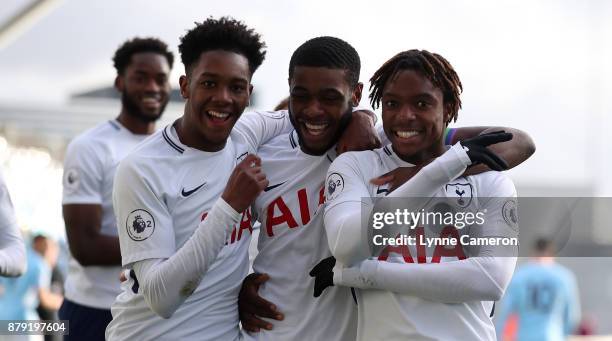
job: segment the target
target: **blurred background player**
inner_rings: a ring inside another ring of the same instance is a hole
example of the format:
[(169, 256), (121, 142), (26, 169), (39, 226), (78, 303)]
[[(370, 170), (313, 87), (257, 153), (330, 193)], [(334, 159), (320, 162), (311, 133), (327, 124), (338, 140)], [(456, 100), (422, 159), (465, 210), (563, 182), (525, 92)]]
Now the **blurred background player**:
[(113, 212), (111, 196), (116, 167), (123, 158), (138, 144), (155, 131), (155, 123), (162, 114), (168, 102), (170, 89), (169, 76), (174, 58), (164, 42), (154, 38), (135, 38), (122, 44), (115, 53), (113, 60), (116, 71), (115, 87), (121, 94), (121, 110), (116, 119), (102, 123), (78, 136), (68, 146), (65, 157), (63, 183), (63, 214), (71, 257), (65, 285), (65, 299), (59, 312), (60, 319), (70, 320), (70, 334), (65, 336), (65, 340), (104, 340), (105, 328), (112, 318), (110, 310), (111, 304), (120, 291), (118, 279), (121, 261), (115, 216)]
[[(555, 251), (553, 243), (549, 239), (541, 238), (535, 242), (533, 258), (528, 262), (518, 267), (501, 303), (496, 318), (496, 324), (500, 340), (512, 340), (527, 341), (534, 340), (551, 341), (564, 340), (576, 330), (581, 316), (577, 285), (575, 277), (569, 270), (555, 261)], [(515, 326), (511, 327), (509, 321), (514, 321)]]
[[(55, 293), (51, 290), (51, 278), (52, 268), (50, 262), (58, 254), (41, 249), (47, 238), (41, 235), (36, 235), (27, 247), (27, 259), (28, 265), (27, 270), (22, 276), (15, 278), (0, 278), (0, 320), (30, 320), (35, 322), (41, 319), (53, 320), (47, 316), (40, 316), (36, 309), (40, 307), (50, 311), (57, 311), (62, 303), (62, 296)], [(13, 335), (11, 336), (3, 336), (10, 340), (43, 340), (43, 335)]]
[[(34, 251), (43, 258), (44, 262), (40, 265), (44, 270), (43, 272), (47, 278), (45, 280), (45, 285), (40, 287), (38, 291), (39, 295), (39, 304), (36, 310), (40, 319), (49, 321), (58, 319), (58, 311), (62, 303), (63, 299), (62, 287), (64, 282), (62, 273), (58, 266), (59, 248), (57, 242), (50, 237), (43, 233), (34, 234), (32, 241), (32, 247)], [(46, 334), (43, 338), (48, 341), (61, 339), (61, 335), (54, 335)]]
[(11, 199), (1, 171), (0, 169), (0, 277), (4, 276), (13, 277), (23, 274), (26, 270), (27, 264), (25, 246), (20, 232), (17, 223)]

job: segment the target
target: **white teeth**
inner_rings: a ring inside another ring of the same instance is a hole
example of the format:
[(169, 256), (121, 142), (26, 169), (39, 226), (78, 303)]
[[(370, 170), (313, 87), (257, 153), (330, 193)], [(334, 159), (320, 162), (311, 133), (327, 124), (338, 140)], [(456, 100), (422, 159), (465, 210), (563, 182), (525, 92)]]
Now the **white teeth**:
[(313, 124), (304, 122), (305, 126), (310, 130), (322, 130), (324, 129), (329, 125), (325, 124)]
[(404, 138), (408, 138), (419, 134), (419, 131), (415, 131), (413, 130), (411, 131), (396, 131), (396, 135), (399, 137)]
[(306, 127), (309, 133), (310, 134), (315, 136), (323, 134), (324, 130), (328, 127), (328, 124), (324, 123), (325, 124), (315, 124), (304, 122), (304, 124)]
[(212, 116), (218, 118), (224, 119), (228, 117), (229, 115), (229, 113), (223, 113), (211, 111), (207, 112)]
[(157, 104), (158, 102), (159, 101), (155, 98), (149, 97), (145, 97), (147, 98), (143, 98), (142, 102), (146, 104)]

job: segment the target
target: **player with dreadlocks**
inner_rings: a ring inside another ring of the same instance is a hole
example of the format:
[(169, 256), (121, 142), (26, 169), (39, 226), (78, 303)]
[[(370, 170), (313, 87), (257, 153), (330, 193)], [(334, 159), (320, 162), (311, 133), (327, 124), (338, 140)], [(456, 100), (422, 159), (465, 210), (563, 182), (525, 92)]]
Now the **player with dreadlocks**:
[[(515, 238), (518, 233), (514, 209), (516, 193), (513, 183), (503, 173), (491, 171), (471, 176), (461, 176), (469, 165), (482, 163), (495, 170), (506, 169), (506, 163), (485, 146), (510, 139), (512, 134), (500, 132), (481, 135), (458, 143), (447, 149), (442, 138), (447, 124), (456, 119), (461, 103), (459, 97), (462, 87), (458, 76), (448, 61), (439, 55), (419, 50), (410, 50), (396, 55), (384, 64), (371, 79), (371, 102), (376, 107), (382, 104), (383, 128), (391, 144), (373, 151), (345, 153), (333, 162), (328, 172), (326, 193), (327, 203), (324, 220), (331, 252), (337, 259), (337, 264), (330, 258), (319, 263), (313, 270), (316, 294), (330, 284), (359, 288), (357, 296), (359, 309), (358, 340), (417, 339), (470, 340), (495, 340), (495, 331), (490, 316), (494, 301), (501, 297), (512, 275), (516, 260), (513, 256), (516, 246), (504, 250), (512, 253), (507, 257), (495, 257), (499, 246), (482, 246), (475, 248), (464, 245), (449, 249), (440, 246), (416, 243), (405, 245), (388, 244), (378, 252), (371, 253), (361, 223), (362, 209), (372, 210), (377, 197), (400, 198), (404, 197), (447, 198), (454, 211), (467, 202), (468, 211), (485, 212), (484, 223), (461, 231), (474, 237)], [(397, 167), (423, 167), (412, 179), (391, 192), (388, 187), (371, 184), (371, 178)], [(428, 236), (441, 237), (451, 230), (427, 230)], [(407, 204), (413, 213), (421, 204), (413, 200)]]

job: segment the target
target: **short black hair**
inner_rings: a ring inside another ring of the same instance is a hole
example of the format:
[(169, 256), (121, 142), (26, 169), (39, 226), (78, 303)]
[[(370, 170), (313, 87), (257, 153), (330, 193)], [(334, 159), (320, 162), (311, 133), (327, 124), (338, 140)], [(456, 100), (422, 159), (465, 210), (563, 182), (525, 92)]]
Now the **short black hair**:
[(379, 107), (382, 97), (384, 89), (388, 81), (393, 79), (400, 70), (413, 70), (419, 72), (431, 82), (436, 87), (440, 89), (443, 95), (444, 106), (449, 105), (451, 113), (447, 123), (457, 120), (458, 112), (461, 107), (460, 93), (462, 92), (462, 84), (457, 74), (451, 64), (443, 57), (437, 54), (422, 50), (411, 49), (407, 51), (401, 52), (396, 55), (383, 64), (374, 74), (370, 80), (370, 97), (371, 104), (375, 109)]
[(345, 41), (335, 37), (323, 36), (310, 39), (297, 48), (290, 59), (289, 70), (289, 79), (293, 77), (294, 70), (296, 66), (323, 67), (333, 69), (343, 69), (347, 71), (347, 80), (352, 88), (359, 82), (360, 69), (361, 65), (359, 56), (355, 48)]
[(139, 53), (151, 52), (161, 54), (167, 59), (170, 69), (172, 69), (174, 60), (174, 56), (172, 52), (168, 50), (167, 44), (160, 40), (152, 37), (144, 38), (136, 37), (123, 43), (116, 51), (112, 59), (115, 68), (118, 74), (122, 75), (131, 61), (132, 55)]
[(180, 40), (179, 50), (182, 62), (184, 64), (186, 73), (190, 73), (192, 65), (197, 62), (203, 52), (214, 50), (223, 50), (236, 53), (242, 55), (247, 58), (249, 64), (249, 68), (252, 75), (265, 59), (266, 52), (265, 50), (266, 46), (265, 42), (261, 40), (261, 35), (257, 33), (242, 22), (230, 17), (223, 17), (216, 19), (210, 17), (201, 23), (195, 22), (195, 27), (187, 32)]

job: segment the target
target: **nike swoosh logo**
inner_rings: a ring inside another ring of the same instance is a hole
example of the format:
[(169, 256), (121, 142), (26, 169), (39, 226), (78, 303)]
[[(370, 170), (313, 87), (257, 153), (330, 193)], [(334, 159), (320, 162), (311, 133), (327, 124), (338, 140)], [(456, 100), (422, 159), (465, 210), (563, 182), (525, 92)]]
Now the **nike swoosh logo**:
[(245, 152), (243, 153), (237, 157), (237, 160), (240, 161), (246, 156), (248, 155), (248, 152)]
[(188, 191), (185, 190), (185, 188), (183, 188), (181, 193), (183, 197), (187, 197), (195, 192), (206, 184), (206, 182), (204, 182), (204, 183)]
[(274, 185), (266, 187), (264, 190), (266, 192), (276, 188), (284, 184), (286, 182), (284, 182)]

